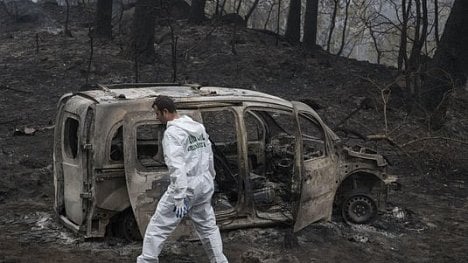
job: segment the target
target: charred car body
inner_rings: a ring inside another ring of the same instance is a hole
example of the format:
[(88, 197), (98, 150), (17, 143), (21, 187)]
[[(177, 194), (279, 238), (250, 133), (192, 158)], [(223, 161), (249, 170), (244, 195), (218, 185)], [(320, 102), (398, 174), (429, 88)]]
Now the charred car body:
[(159, 199), (169, 184), (169, 175), (163, 159), (161, 144), (164, 127), (157, 119), (151, 107), (155, 96), (164, 95), (172, 97), (177, 104), (179, 113), (187, 115), (204, 124), (212, 142), (217, 175), (213, 200), (218, 225), (222, 229), (272, 225), (281, 222), (292, 223), (296, 232), (314, 222), (331, 219), (333, 207), (337, 207), (345, 220), (352, 223), (369, 223), (376, 215), (378, 210), (385, 202), (389, 184), (396, 178), (387, 174), (387, 163), (383, 157), (365, 148), (359, 147), (350, 148), (342, 145), (333, 131), (326, 126), (315, 111), (303, 103), (290, 101), (255, 91), (191, 85), (163, 84), (121, 84), (100, 87), (102, 89), (65, 95), (59, 100), (55, 132), (54, 157), (55, 209), (61, 221), (70, 228), (89, 237), (103, 237), (112, 225), (127, 238), (134, 239), (143, 234)]

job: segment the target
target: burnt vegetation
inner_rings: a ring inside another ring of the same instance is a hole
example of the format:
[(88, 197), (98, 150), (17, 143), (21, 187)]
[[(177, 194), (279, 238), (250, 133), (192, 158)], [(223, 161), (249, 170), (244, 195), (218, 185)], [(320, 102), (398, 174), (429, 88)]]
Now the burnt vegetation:
[[(345, 45), (350, 42), (349, 26), (352, 22), (346, 19), (338, 29), (330, 22), (324, 43), (317, 43), (317, 11), (320, 1), (275, 1), (266, 9), (264, 27), (246, 28), (263, 1), (236, 1), (231, 9), (222, 1), (192, 1), (192, 7), (184, 1), (138, 0), (134, 2), (99, 0), (95, 3), (66, 0), (61, 3), (0, 0), (0, 207), (4, 213), (0, 217), (0, 232), (4, 233), (0, 246), (0, 262), (31, 260), (30, 249), (38, 250), (36, 260), (43, 262), (63, 260), (63, 253), (70, 244), (76, 245), (65, 258), (71, 262), (91, 262), (96, 259), (133, 261), (142, 247), (110, 238), (105, 245), (92, 245), (75, 237), (53, 221), (53, 198), (54, 192), (52, 164), (53, 132), (56, 103), (63, 93), (94, 89), (98, 83), (155, 82), (197, 83), (256, 90), (309, 104), (341, 138), (344, 144), (359, 144), (378, 150), (392, 166), (392, 173), (400, 177), (402, 191), (391, 196), (393, 200), (388, 209), (369, 229), (350, 228), (339, 223), (323, 224), (305, 229), (299, 235), (299, 243), (308, 253), (301, 249), (285, 249), (284, 237), (290, 238), (289, 229), (277, 229), (228, 232), (223, 235), (227, 257), (242, 262), (272, 262), (272, 258), (303, 262), (332, 260), (338, 262), (351, 257), (357, 261), (391, 262), (412, 259), (418, 263), (431, 259), (438, 261), (467, 261), (467, 256), (461, 247), (467, 243), (466, 200), (466, 182), (468, 147), (467, 71), (468, 1), (455, 0), (444, 30), (440, 31), (438, 16), (442, 1), (414, 0), (392, 1), (400, 19), (398, 24), (386, 23), (391, 29), (381, 30), (382, 16), (359, 17), (375, 52), (375, 62), (384, 62), (389, 51), (383, 49), (379, 40), (383, 34), (397, 32), (399, 39), (395, 54), (395, 67), (351, 59)], [(193, 259), (201, 255), (199, 245), (187, 241), (185, 253), (171, 248), (163, 256), (167, 261)], [(362, 1), (335, 0), (330, 2), (330, 21), (335, 21), (338, 13), (349, 16), (352, 5)], [(437, 44), (431, 52), (427, 52), (428, 38), (434, 38)], [(207, 2), (214, 8), (211, 13), (205, 12)], [(301, 20), (301, 2), (305, 10), (305, 19)], [(124, 248), (120, 255), (108, 252)], [(290, 243), (297, 248), (296, 237)], [(301, 40), (301, 26), (305, 30)]]

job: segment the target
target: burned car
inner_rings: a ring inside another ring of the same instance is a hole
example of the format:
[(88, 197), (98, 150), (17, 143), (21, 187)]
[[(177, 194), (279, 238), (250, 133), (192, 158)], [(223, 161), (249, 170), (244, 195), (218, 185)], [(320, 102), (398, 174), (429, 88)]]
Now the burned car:
[(342, 145), (337, 135), (325, 124), (314, 110), (301, 102), (289, 101), (263, 93), (249, 90), (174, 84), (119, 84), (99, 87), (101, 89), (64, 95), (59, 102), (54, 137), (54, 163), (55, 209), (61, 221), (68, 227), (83, 234), (88, 238), (105, 236), (106, 231), (117, 231), (129, 240), (141, 238), (160, 198), (169, 184), (169, 174), (164, 162), (161, 142), (165, 126), (158, 121), (151, 106), (156, 96), (167, 95), (175, 100), (179, 113), (187, 115), (204, 124), (212, 142), (216, 169), (215, 190), (213, 202), (218, 225), (222, 229), (265, 226), (288, 222), (298, 231), (314, 222), (331, 219), (333, 210), (338, 211), (346, 222), (360, 224), (371, 222), (385, 203), (389, 186), (396, 178), (387, 173), (387, 163), (382, 156), (370, 150), (359, 146), (349, 147)]

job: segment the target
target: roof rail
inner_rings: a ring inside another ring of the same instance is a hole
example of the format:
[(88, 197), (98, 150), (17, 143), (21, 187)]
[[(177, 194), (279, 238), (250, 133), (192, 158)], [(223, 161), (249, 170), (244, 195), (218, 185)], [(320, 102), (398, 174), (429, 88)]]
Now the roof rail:
[(97, 84), (97, 86), (105, 91), (107, 91), (110, 89), (117, 89), (134, 88), (138, 88), (155, 87), (160, 86), (158, 87), (171, 86), (192, 86), (187, 84), (173, 83), (123, 83), (121, 84), (108, 84), (110, 85)]

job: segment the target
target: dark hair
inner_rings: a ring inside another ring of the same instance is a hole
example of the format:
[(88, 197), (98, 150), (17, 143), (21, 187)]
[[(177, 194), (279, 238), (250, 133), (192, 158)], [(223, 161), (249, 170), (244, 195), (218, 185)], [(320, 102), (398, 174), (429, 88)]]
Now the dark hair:
[(158, 110), (162, 112), (165, 108), (166, 109), (171, 113), (175, 113), (176, 111), (176, 107), (174, 102), (170, 97), (162, 95), (159, 95), (154, 101), (152, 105), (152, 107), (154, 107), (156, 106)]

